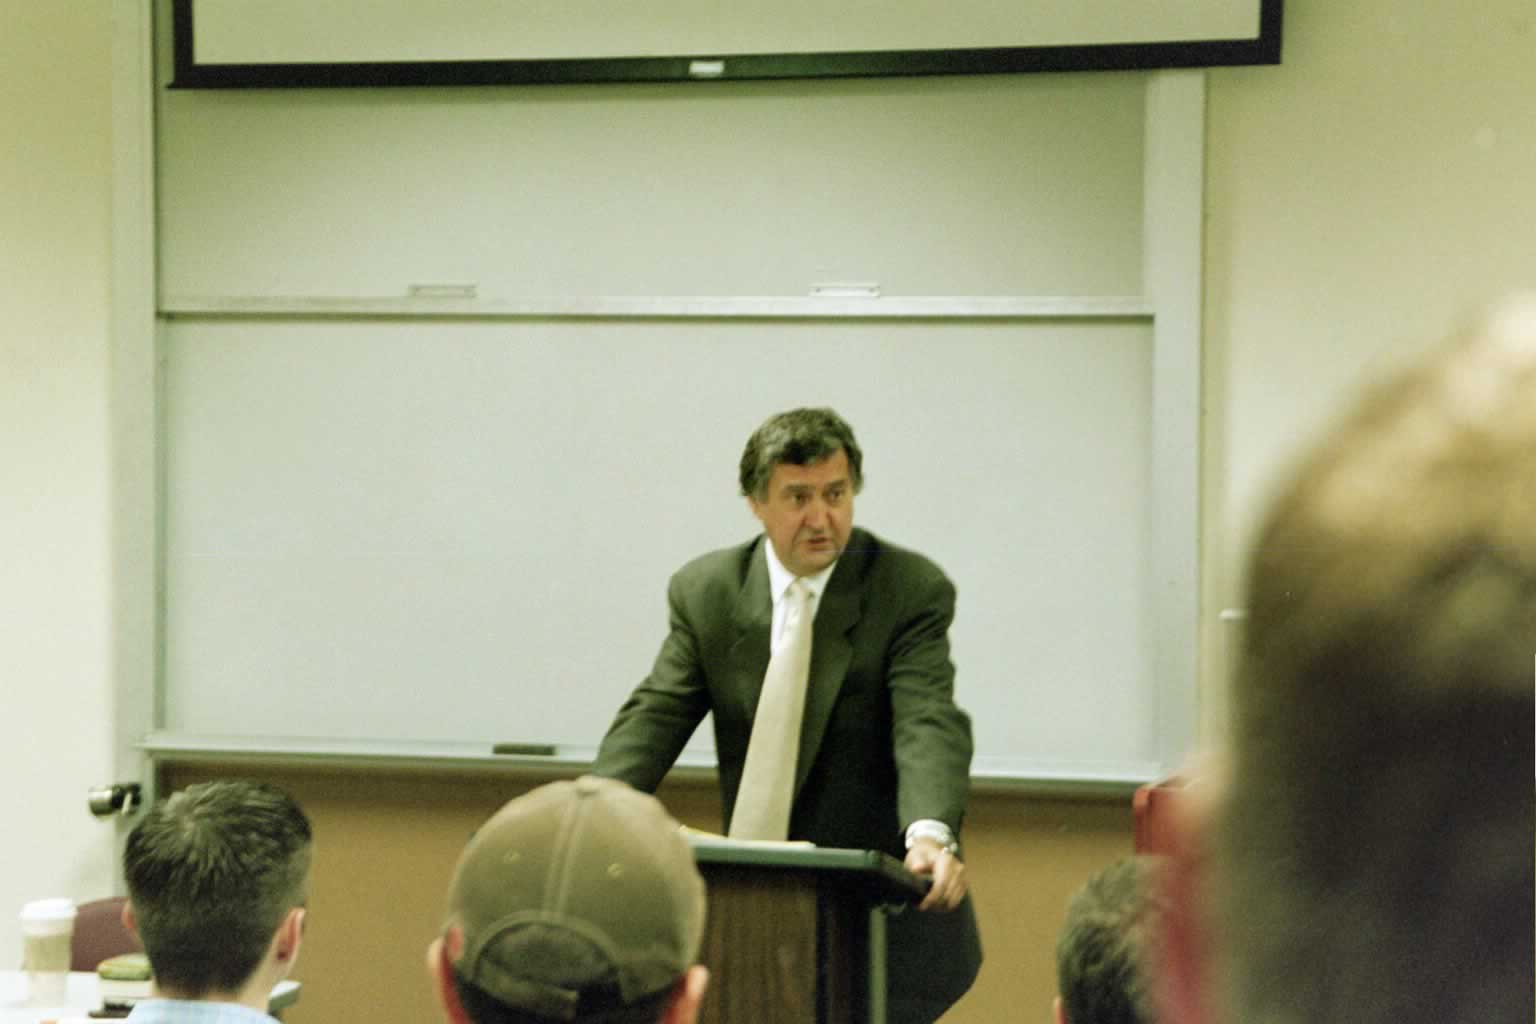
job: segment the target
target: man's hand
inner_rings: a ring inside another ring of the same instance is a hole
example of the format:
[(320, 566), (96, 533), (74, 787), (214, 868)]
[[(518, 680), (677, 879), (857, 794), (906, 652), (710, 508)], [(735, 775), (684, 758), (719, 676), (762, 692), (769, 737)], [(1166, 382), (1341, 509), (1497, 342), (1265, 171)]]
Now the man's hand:
[(904, 862), (907, 869), (914, 874), (932, 876), (932, 886), (917, 908), (922, 911), (948, 912), (958, 907), (966, 893), (965, 864), (933, 839), (924, 837), (917, 839), (908, 851)]

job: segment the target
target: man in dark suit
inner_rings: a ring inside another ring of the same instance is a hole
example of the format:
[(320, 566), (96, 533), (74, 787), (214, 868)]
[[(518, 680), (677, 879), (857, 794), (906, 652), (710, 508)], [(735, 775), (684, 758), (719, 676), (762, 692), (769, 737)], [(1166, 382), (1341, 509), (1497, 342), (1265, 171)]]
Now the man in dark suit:
[(741, 489), (765, 533), (746, 544), (706, 554), (676, 572), (669, 587), (670, 630), (648, 678), (630, 695), (605, 737), (592, 770), (650, 792), (658, 785), (705, 714), (712, 711), (725, 821), (734, 817), (766, 670), (796, 612), (787, 596), (796, 586), (808, 588), (813, 628), (786, 837), (825, 846), (879, 849), (903, 859), (909, 870), (932, 877), (932, 888), (917, 912), (896, 915), (889, 923), (890, 1020), (903, 1023), (933, 1021), (971, 985), (982, 955), (957, 840), (966, 804), (972, 746), (969, 717), (953, 703), (953, 675), (947, 633), (953, 614), (955, 589), (935, 563), (852, 527), (853, 499), (862, 486), (862, 455), (849, 426), (830, 409), (799, 409), (773, 416), (749, 438), (739, 467)]

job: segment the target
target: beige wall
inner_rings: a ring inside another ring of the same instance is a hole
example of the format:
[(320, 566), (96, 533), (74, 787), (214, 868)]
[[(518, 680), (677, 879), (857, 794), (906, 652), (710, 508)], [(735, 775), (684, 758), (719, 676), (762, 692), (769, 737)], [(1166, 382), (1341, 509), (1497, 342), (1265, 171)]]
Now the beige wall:
[[(1439, 338), (1469, 310), (1507, 289), (1536, 286), (1536, 187), (1536, 116), (1536, 8), (1527, 0), (1485, 0), (1474, 5), (1445, 0), (1287, 0), (1282, 66), (1209, 71), (1205, 329), (1202, 584), (1207, 666), (1221, 665), (1217, 612), (1240, 603), (1241, 550), (1274, 475), (1300, 441), (1317, 432), (1362, 376)], [(1212, 724), (1221, 715), (1219, 680), (1206, 676), (1205, 718)]]
[(109, 778), (112, 762), (110, 491), (108, 410), (111, 151), (111, 4), (105, 0), (0, 3), (0, 400), (0, 691), (6, 730), (0, 749), (0, 815), (6, 835), (0, 884), (0, 967), (19, 963), (19, 939), (11, 922), (22, 901), (51, 894), (86, 898), (108, 894), (112, 883), (112, 829), (86, 816), (85, 789)]

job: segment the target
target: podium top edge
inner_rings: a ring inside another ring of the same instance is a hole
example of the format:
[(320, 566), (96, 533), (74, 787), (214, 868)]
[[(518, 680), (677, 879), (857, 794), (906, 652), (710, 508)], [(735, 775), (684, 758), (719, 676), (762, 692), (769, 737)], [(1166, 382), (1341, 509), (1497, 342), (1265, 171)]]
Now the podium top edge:
[(841, 882), (862, 882), (874, 888), (880, 898), (901, 901), (919, 899), (927, 892), (928, 880), (910, 873), (900, 861), (881, 850), (830, 848), (784, 844), (758, 844), (721, 840), (690, 838), (690, 843), (699, 867), (724, 866), (756, 867), (772, 870), (795, 870), (838, 875)]

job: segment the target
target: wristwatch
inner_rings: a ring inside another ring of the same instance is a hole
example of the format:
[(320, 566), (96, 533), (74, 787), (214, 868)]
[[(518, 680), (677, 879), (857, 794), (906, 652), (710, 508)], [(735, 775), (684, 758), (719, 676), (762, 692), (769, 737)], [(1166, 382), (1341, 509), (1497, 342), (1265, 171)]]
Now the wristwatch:
[(921, 819), (908, 826), (905, 835), (905, 846), (909, 851), (920, 838), (934, 841), (944, 850), (954, 856), (958, 856), (959, 845), (953, 830), (943, 822), (935, 819)]

